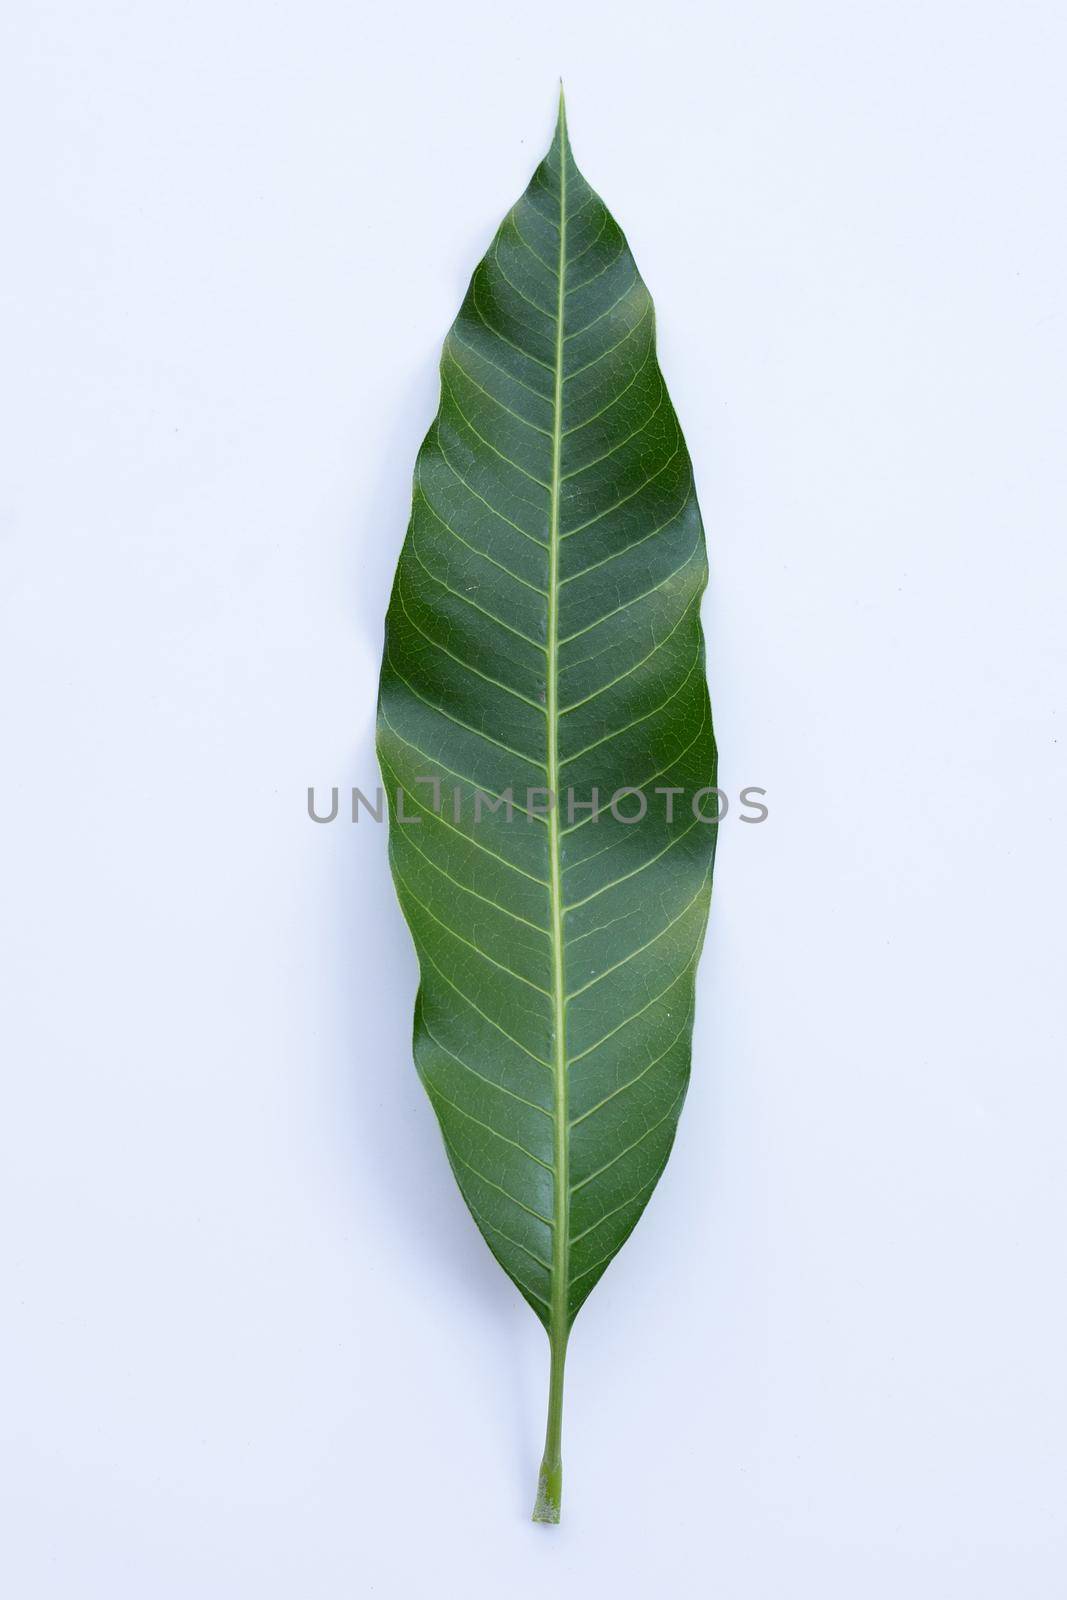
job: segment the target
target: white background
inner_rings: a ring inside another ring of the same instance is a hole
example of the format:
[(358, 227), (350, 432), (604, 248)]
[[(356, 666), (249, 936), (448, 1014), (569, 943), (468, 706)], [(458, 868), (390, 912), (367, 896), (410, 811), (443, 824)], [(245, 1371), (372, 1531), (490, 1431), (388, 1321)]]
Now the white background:
[[(1067, 1582), (1067, 1433), (1063, 1001), (1064, 773), (1066, 23), (1060, 2), (446, 3), (365, 7), (348, 0), (15, 0), (0, 40), (3, 184), (2, 623), (0, 1278), (1, 1587), (15, 1600), (332, 1600), (352, 1596), (712, 1595), (742, 1600), (1060, 1600)], [(388, 878), (382, 829), (308, 821), (306, 787), (376, 783), (371, 728), (382, 623), (418, 443), (436, 407), (436, 354), (474, 264), (548, 142), (562, 72), (577, 159), (621, 220), (658, 304), (662, 359), (695, 460), (714, 573), (705, 612), (724, 787), (766, 786), (767, 825), (724, 824), (688, 1102), (672, 1164), (641, 1226), (578, 1320), (569, 1367), (564, 1526), (529, 1525), (548, 1366), (543, 1332), (491, 1259), (461, 1204), (408, 1054), (416, 966)]]

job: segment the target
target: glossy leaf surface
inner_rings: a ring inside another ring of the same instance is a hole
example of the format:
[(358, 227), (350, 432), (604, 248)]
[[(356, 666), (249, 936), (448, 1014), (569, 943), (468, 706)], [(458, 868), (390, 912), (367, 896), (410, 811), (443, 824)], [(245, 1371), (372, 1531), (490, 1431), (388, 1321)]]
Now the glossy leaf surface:
[[(391, 805), (390, 854), (398, 894), (418, 950), (421, 978), (413, 1032), (416, 1065), (438, 1117), (454, 1175), (489, 1247), (547, 1327), (553, 1347), (549, 1431), (536, 1517), (559, 1518), (559, 1426), (564, 1352), (572, 1319), (639, 1218), (668, 1157), (688, 1080), (696, 971), (710, 897), (715, 828), (695, 814), (691, 798), (715, 780), (715, 755), (698, 606), (708, 570), (690, 459), (656, 357), (653, 307), (620, 228), (574, 164), (562, 109), (552, 146), (477, 269), (442, 353), (440, 410), (417, 457), (412, 514), (389, 609), (379, 712), (379, 754)], [(641, 791), (594, 816), (587, 806), (596, 789), (603, 808), (621, 788)]]

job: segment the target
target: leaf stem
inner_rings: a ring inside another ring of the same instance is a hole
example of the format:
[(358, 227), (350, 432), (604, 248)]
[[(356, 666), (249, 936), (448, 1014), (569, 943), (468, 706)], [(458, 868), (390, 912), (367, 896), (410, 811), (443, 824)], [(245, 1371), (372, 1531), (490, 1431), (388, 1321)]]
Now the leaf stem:
[(548, 1415), (544, 1453), (540, 1468), (537, 1493), (532, 1519), (536, 1522), (556, 1524), (560, 1521), (562, 1490), (562, 1415), (567, 1334), (564, 1329), (561, 1339), (551, 1339), (551, 1360)]

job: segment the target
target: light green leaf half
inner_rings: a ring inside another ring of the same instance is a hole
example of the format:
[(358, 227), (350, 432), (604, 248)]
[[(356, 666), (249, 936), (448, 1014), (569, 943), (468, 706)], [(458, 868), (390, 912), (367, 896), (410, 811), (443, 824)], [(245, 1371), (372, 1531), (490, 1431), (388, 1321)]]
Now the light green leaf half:
[[(547, 1328), (551, 1345), (549, 1423), (534, 1519), (559, 1519), (563, 1369), (568, 1335), (578, 1310), (638, 1220), (670, 1152), (689, 1075), (695, 977), (711, 892), (715, 827), (695, 818), (691, 797), (715, 781), (716, 759), (698, 608), (708, 569), (690, 459), (656, 359), (654, 311), (621, 229), (576, 168), (562, 104), (553, 144), (479, 265), (442, 351), (440, 409), (418, 455), (411, 518), (388, 613), (377, 744), (391, 806), (390, 855), (398, 892), (421, 962), (413, 1050), (460, 1189), (491, 1250)], [(631, 786), (644, 792), (648, 813), (635, 824), (569, 806)], [(475, 791), (499, 805), (475, 820)], [(510, 820), (499, 797), (512, 792), (517, 810)], [(561, 798), (544, 816), (542, 790)]]

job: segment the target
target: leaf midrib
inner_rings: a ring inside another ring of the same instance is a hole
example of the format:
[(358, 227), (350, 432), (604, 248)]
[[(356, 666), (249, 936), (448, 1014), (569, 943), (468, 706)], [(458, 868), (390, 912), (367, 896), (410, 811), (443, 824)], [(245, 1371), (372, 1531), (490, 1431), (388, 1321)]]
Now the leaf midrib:
[(558, 677), (559, 535), (562, 437), (562, 406), (567, 218), (566, 214), (567, 144), (561, 106), (559, 201), (559, 238), (549, 531), (546, 702), (546, 757), (548, 789), (556, 801), (549, 809), (549, 888), (553, 974), (552, 994), (554, 1047), (554, 1208), (549, 1335), (554, 1357), (561, 1357), (567, 1335), (567, 1318), (569, 1255), (569, 1116), (566, 1047), (566, 1000), (563, 951), (563, 907), (559, 816)]

